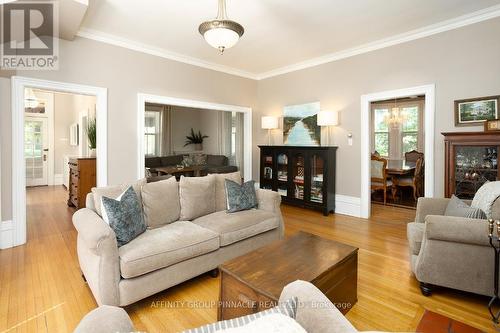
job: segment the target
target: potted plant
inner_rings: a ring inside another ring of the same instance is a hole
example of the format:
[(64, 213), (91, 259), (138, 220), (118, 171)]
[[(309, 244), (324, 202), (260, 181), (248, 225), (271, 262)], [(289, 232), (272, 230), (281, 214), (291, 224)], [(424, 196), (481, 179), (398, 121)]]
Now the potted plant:
[(89, 151), (89, 156), (91, 157), (95, 157), (96, 155), (96, 119), (89, 119), (88, 121), (86, 130), (88, 139)]
[(186, 137), (186, 141), (184, 147), (193, 144), (195, 145), (195, 150), (199, 151), (203, 150), (203, 145), (202, 147), (203, 141), (204, 139), (210, 137), (206, 135), (202, 135), (201, 131), (199, 131), (196, 134), (193, 128), (191, 128), (191, 134), (187, 136)]

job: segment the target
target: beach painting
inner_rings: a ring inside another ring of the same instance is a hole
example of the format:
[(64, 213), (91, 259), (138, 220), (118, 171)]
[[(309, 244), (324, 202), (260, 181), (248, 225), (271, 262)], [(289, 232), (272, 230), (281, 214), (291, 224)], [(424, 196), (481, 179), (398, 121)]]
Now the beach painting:
[(285, 106), (283, 116), (283, 141), (285, 145), (317, 146), (320, 146), (321, 142), (321, 127), (317, 125), (317, 116), (320, 110), (320, 102), (315, 102), (299, 105)]

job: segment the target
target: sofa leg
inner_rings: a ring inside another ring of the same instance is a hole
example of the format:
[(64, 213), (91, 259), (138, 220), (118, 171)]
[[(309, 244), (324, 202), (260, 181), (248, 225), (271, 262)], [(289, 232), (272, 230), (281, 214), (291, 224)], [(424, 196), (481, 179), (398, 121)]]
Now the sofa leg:
[(87, 281), (85, 275), (83, 273), (82, 271), (81, 276), (85, 283), (87, 283)]
[(420, 285), (421, 293), (425, 296), (431, 296), (433, 288), (433, 286), (429, 284), (421, 282), (420, 281)]
[(209, 275), (213, 278), (214, 278), (218, 277), (219, 273), (219, 269), (217, 268), (214, 269), (210, 271), (209, 270)]

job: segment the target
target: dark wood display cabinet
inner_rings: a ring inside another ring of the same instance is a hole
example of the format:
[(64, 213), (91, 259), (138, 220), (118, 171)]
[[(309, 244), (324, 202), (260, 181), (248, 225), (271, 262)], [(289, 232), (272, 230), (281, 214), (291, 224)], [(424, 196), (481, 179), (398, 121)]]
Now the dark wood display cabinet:
[(336, 147), (278, 146), (259, 146), (261, 151), (260, 158), (260, 188), (276, 191), (282, 195), (282, 201), (287, 204), (313, 209), (320, 210), (326, 215), (335, 211), (335, 197)]
[(498, 166), (498, 154), (500, 147), (500, 132), (449, 132), (443, 133), (445, 145), (445, 196), (450, 198), (453, 194), (462, 199), (472, 199), (478, 188), (487, 181), (494, 181), (500, 179), (500, 170)]

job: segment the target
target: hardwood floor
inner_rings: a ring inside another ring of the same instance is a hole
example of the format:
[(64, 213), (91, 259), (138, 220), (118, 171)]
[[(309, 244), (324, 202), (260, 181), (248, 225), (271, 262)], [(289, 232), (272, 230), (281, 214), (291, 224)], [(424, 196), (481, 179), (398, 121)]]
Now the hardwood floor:
[[(301, 230), (359, 247), (359, 259), (358, 302), (346, 316), (360, 330), (414, 331), (425, 308), (489, 332), (496, 331), (489, 318), (486, 306), (487, 298), (440, 288), (430, 297), (425, 297), (420, 294), (417, 282), (411, 273), (408, 261), (408, 245), (406, 239), (406, 223), (413, 220), (415, 211), (407, 209), (374, 205), (371, 219), (367, 220), (341, 215), (325, 217), (320, 213), (288, 206), (282, 206), (287, 236)], [(81, 277), (76, 252), (76, 232), (71, 222), (71, 216), (74, 210), (66, 206), (66, 192), (60, 187), (43, 187), (28, 189), (28, 243), (23, 246), (0, 251), (0, 332), (71, 332), (83, 316), (97, 305)], [(152, 332), (174, 332), (216, 321), (216, 309), (213, 303), (218, 300), (219, 279), (204, 275), (145, 299), (126, 308), (137, 329)]]

